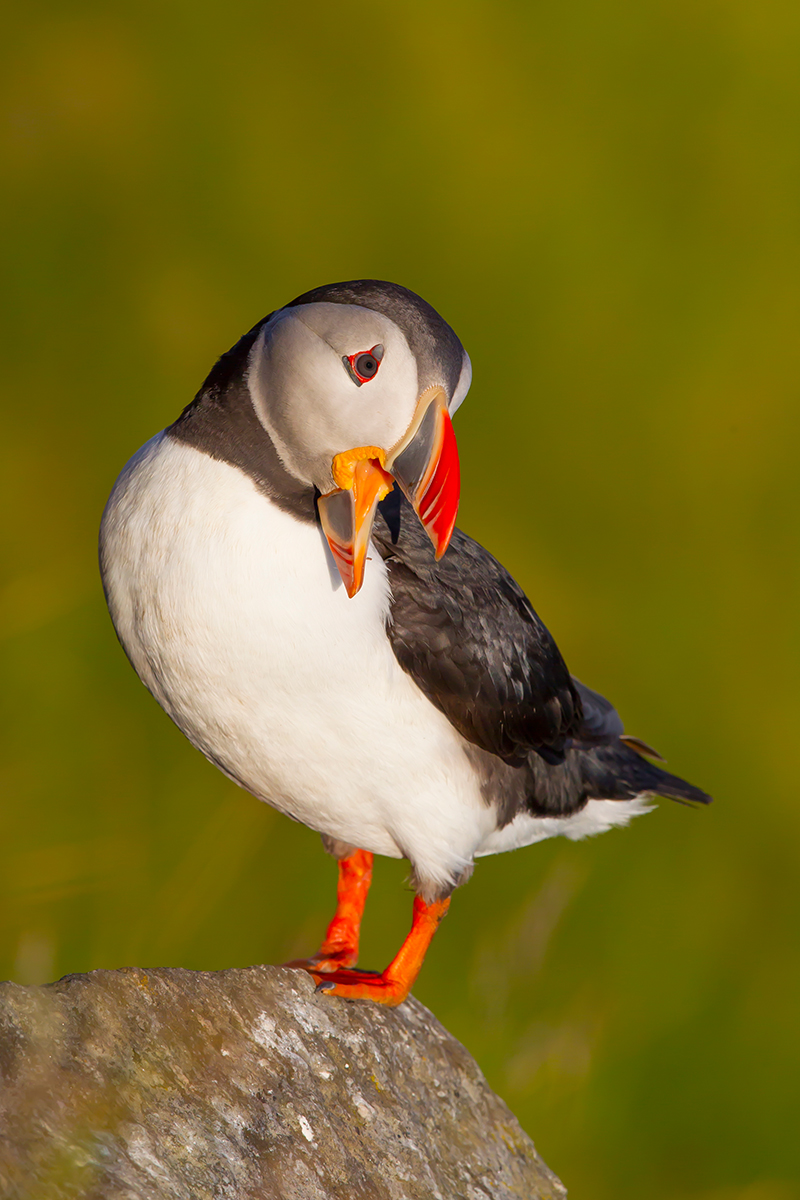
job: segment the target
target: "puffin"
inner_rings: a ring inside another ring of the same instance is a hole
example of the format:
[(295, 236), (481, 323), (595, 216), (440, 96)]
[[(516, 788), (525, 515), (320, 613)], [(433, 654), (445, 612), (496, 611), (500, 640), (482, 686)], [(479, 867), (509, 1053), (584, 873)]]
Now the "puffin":
[[(289, 965), (308, 971), (323, 994), (396, 1006), (408, 996), (455, 889), (469, 879), (475, 860), (558, 836), (576, 840), (626, 824), (659, 796), (704, 805), (709, 795), (658, 766), (656, 752), (626, 732), (612, 703), (571, 675), (553, 638), (514, 579), (489, 552), (456, 526), (461, 474), (452, 418), (471, 387), (471, 361), (454, 331), (430, 304), (403, 286), (375, 279), (317, 286), (262, 319), (216, 362), (193, 401), (125, 465), (105, 506), (100, 531), (100, 568), (115, 633), (140, 679), (190, 742), (238, 786), (321, 834), (324, 848), (338, 860), (337, 908), (318, 952)], [(376, 855), (408, 859), (414, 896), (411, 929), (395, 957), (383, 971), (358, 970), (359, 931)]]

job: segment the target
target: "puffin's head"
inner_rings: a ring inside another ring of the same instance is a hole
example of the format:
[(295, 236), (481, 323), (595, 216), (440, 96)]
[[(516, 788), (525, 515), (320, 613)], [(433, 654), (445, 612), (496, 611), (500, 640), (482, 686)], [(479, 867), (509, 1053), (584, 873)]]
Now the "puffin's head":
[(342, 579), (351, 598), (361, 587), (371, 528), (377, 504), (397, 482), (413, 506), (434, 545), (437, 558), (445, 552), (455, 524), (460, 486), (458, 455), (450, 417), (466, 395), (472, 377), (469, 359), (456, 335), (430, 305), (405, 288), (377, 281), (357, 281), (314, 289), (272, 315), (261, 328), (250, 357), (248, 384), (257, 415), (269, 434), (288, 472), (319, 490), (319, 516)]

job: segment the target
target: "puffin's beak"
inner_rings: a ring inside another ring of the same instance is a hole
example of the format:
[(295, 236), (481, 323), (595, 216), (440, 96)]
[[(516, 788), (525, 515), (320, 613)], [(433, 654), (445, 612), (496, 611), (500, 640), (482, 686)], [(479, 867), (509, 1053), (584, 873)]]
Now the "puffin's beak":
[(349, 597), (355, 596), (362, 584), (369, 540), (377, 504), (389, 493), (396, 479), (414, 508), (434, 546), (437, 560), (444, 554), (455, 526), (460, 492), (460, 469), (456, 441), (443, 390), (437, 386), (422, 394), (408, 432), (388, 454), (381, 447), (365, 446), (336, 455), (331, 469), (338, 489), (319, 497), (318, 509), (322, 526)]
[(447, 549), (455, 526), (460, 496), (460, 466), (456, 441), (444, 391), (437, 386), (425, 392), (418, 403), (414, 420), (407, 434), (393, 450), (386, 463), (386, 468), (395, 478), (417, 513), (435, 549), (435, 556), (438, 561)]
[(356, 449), (336, 455), (333, 462), (333, 477), (340, 487), (318, 498), (318, 510), (322, 526), (338, 569), (350, 598), (356, 595), (363, 583), (364, 569), (371, 530), (377, 505), (393, 487), (394, 480), (382, 467), (386, 453), (379, 447), (370, 446)]

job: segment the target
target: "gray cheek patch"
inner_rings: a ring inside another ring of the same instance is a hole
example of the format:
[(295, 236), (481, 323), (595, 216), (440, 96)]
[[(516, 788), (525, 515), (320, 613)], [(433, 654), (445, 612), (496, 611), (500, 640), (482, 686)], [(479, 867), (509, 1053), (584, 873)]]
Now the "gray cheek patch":
[(361, 306), (379, 313), (391, 320), (402, 332), (416, 361), (419, 381), (419, 394), (434, 384), (443, 385), (448, 396), (454, 395), (465, 365), (465, 354), (460, 341), (452, 329), (431, 305), (409, 289), (386, 281), (357, 280), (322, 286), (304, 294), (292, 301), (288, 308), (301, 307), (308, 304), (321, 303)]

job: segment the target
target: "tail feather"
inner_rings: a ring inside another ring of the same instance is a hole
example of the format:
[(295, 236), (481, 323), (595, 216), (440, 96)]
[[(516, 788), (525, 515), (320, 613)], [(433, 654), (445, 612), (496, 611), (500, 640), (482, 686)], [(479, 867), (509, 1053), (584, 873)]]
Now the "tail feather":
[(604, 740), (574, 740), (567, 746), (562, 763), (550, 765), (534, 752), (527, 760), (526, 808), (533, 814), (544, 816), (566, 816), (577, 812), (590, 800), (630, 800), (641, 795), (656, 795), (689, 804), (709, 804), (712, 798), (701, 789), (670, 773), (643, 756), (650, 751), (643, 744), (627, 740), (620, 736), (611, 736)]
[(653, 759), (659, 762), (664, 762), (666, 761), (662, 755), (642, 740), (631, 735), (622, 734), (619, 739), (625, 744), (647, 758)]
[(581, 699), (582, 721), (579, 733), (570, 747), (577, 780), (594, 790), (583, 792), (583, 798), (610, 799), (629, 799), (641, 793), (658, 795), (688, 803), (709, 804), (712, 798), (700, 789), (648, 761), (653, 758), (663, 763), (665, 759), (640, 739), (624, 733), (622, 721), (609, 701), (573, 677), (573, 683)]
[(643, 793), (656, 795), (682, 802), (693, 804), (710, 804), (713, 798), (704, 791), (648, 760), (642, 755), (653, 752), (637, 739), (619, 738), (606, 744), (592, 746), (586, 763), (588, 782), (599, 785), (601, 792), (597, 795), (592, 791), (592, 798), (617, 799), (629, 799)]

